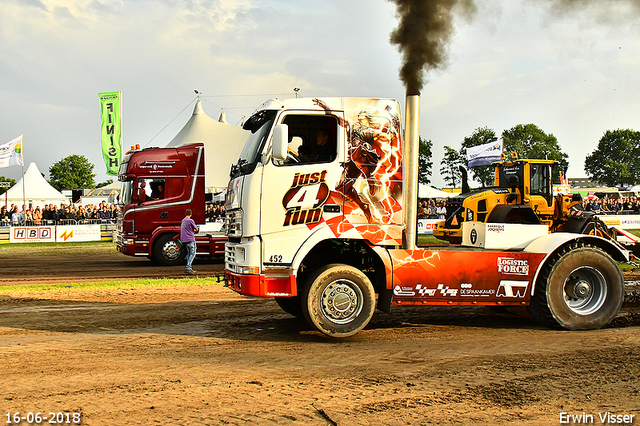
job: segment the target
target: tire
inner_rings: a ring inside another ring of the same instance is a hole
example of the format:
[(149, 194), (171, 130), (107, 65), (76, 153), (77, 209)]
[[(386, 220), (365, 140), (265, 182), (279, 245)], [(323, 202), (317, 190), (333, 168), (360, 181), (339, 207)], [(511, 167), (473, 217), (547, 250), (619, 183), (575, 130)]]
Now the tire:
[(291, 315), (298, 318), (302, 318), (303, 316), (301, 296), (296, 296), (294, 297), (275, 297), (276, 302), (282, 310)]
[(165, 266), (176, 266), (185, 263), (186, 251), (183, 247), (182, 250), (172, 238), (176, 235), (167, 233), (168, 234), (163, 234), (157, 238), (153, 245), (153, 250), (152, 255), (156, 262)]
[(624, 283), (621, 271), (613, 259), (603, 251), (593, 246), (581, 243), (563, 247), (558, 253), (554, 254), (544, 267), (536, 283), (536, 287), (529, 306), (529, 312), (536, 321), (551, 328), (562, 328), (570, 330), (587, 330), (601, 328), (609, 324), (618, 313), (624, 299)]
[(331, 264), (321, 268), (306, 281), (302, 294), (302, 311), (306, 320), (320, 332), (331, 337), (347, 337), (355, 334), (364, 328), (372, 318), (375, 308), (375, 292), (373, 286), (367, 276), (359, 270), (351, 266), (340, 264)]

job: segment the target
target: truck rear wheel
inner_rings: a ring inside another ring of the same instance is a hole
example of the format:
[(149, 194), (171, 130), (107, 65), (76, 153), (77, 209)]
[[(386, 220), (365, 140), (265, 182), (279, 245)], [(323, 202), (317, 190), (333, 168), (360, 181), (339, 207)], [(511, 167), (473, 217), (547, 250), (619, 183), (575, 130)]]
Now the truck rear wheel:
[(372, 317), (375, 309), (375, 291), (368, 277), (359, 270), (349, 265), (337, 264), (332, 264), (324, 267), (319, 270), (307, 280), (302, 293), (302, 311), (308, 323), (324, 334), (333, 337), (347, 337), (357, 333), (367, 325)]
[(296, 296), (294, 297), (275, 297), (276, 302), (282, 310), (291, 315), (295, 317), (299, 318), (303, 317), (301, 296)]
[(160, 264), (166, 266), (175, 266), (185, 263), (186, 251), (183, 247), (182, 250), (173, 239), (176, 234), (163, 234), (156, 239), (153, 246), (152, 257)]
[(584, 330), (601, 328), (609, 324), (618, 313), (624, 299), (624, 283), (621, 271), (613, 259), (603, 251), (593, 246), (582, 244), (566, 247), (554, 255), (541, 272), (536, 283), (536, 288), (529, 307), (529, 312), (536, 321), (551, 328), (563, 328), (571, 330)]

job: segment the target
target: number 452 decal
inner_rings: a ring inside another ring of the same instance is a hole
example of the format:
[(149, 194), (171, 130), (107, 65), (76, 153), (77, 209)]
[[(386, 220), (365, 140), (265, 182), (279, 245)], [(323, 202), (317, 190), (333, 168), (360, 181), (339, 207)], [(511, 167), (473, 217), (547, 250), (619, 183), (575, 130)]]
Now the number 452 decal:
[(273, 263), (282, 263), (283, 256), (281, 255), (272, 255), (271, 257), (270, 255), (268, 262)]

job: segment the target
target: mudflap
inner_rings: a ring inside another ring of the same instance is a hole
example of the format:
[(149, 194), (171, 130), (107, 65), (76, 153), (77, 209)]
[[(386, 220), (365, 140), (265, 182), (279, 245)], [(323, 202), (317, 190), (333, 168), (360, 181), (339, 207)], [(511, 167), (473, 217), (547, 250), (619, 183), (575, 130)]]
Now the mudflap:
[(386, 313), (390, 313), (392, 304), (393, 293), (392, 289), (383, 289), (378, 294), (378, 299), (376, 308), (381, 311)]

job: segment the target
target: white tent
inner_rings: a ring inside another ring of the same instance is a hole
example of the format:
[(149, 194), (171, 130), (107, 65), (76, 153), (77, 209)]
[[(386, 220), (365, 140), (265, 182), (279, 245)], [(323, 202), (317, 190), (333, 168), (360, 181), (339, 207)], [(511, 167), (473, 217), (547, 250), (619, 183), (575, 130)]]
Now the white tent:
[(419, 184), (418, 195), (419, 198), (447, 198), (452, 197), (458, 195), (458, 193), (451, 193), (439, 190), (431, 187), (425, 184)]
[(80, 200), (81, 205), (92, 204), (98, 204), (103, 201), (110, 203), (116, 203), (121, 190), (122, 183), (116, 180), (110, 184), (102, 187), (93, 189), (84, 194)]
[(236, 163), (249, 133), (240, 127), (218, 121), (206, 115), (202, 107), (201, 101), (197, 100), (192, 116), (182, 129), (166, 147), (174, 147), (197, 142), (203, 142), (205, 146), (205, 186), (207, 190), (213, 193), (219, 192), (227, 187), (231, 165)]
[(58, 204), (62, 202), (68, 203), (69, 199), (50, 185), (43, 177), (35, 163), (31, 161), (23, 177), (12, 187), (6, 193), (1, 195), (0, 199), (6, 199), (8, 205), (15, 204), (22, 206), (23, 202), (23, 181), (24, 179), (25, 203), (27, 207), (32, 204), (34, 208), (38, 206), (42, 207), (46, 204)]

